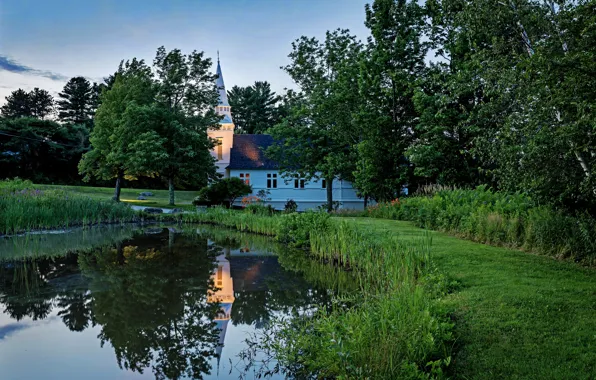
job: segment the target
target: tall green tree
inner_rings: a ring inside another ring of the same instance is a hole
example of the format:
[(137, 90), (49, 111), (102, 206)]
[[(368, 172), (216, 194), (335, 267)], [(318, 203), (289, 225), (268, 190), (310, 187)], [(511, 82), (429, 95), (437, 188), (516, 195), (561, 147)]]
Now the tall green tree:
[(79, 172), (85, 175), (84, 180), (88, 181), (93, 177), (106, 180), (116, 178), (115, 190), (113, 199), (119, 202), (121, 189), (125, 177), (132, 178), (147, 172), (139, 171), (139, 167), (130, 161), (136, 153), (132, 145), (136, 139), (144, 130), (141, 124), (132, 125), (126, 116), (129, 109), (152, 104), (155, 100), (156, 90), (153, 82), (151, 69), (143, 61), (135, 59), (122, 63), (111, 88), (101, 94), (101, 103), (95, 116), (95, 125), (91, 133), (90, 140), (92, 149), (84, 155), (79, 165)]
[(132, 129), (141, 127), (142, 131), (135, 138), (131, 146), (135, 153), (131, 158), (131, 167), (138, 171), (161, 177), (168, 182), (170, 206), (175, 204), (175, 184), (195, 184), (206, 185), (208, 180), (216, 177), (215, 159), (209, 154), (214, 144), (207, 134), (209, 128), (216, 127), (220, 117), (215, 111), (218, 100), (218, 93), (215, 84), (216, 76), (211, 73), (211, 59), (204, 57), (204, 53), (195, 51), (187, 55), (182, 54), (177, 48), (169, 52), (163, 47), (159, 47), (154, 60), (156, 101), (149, 105), (132, 107), (126, 114), (125, 125)]
[(353, 174), (355, 186), (362, 195), (381, 201), (393, 199), (401, 194), (403, 187), (407, 185), (411, 188), (415, 186), (412, 168), (405, 155), (407, 149), (415, 138), (414, 130), (419, 115), (415, 108), (413, 98), (420, 78), (425, 72), (425, 58), (428, 48), (422, 40), (424, 29), (424, 10), (416, 1), (396, 0), (376, 0), (373, 4), (366, 6), (366, 26), (370, 29), (371, 35), (362, 59), (362, 68), (360, 76), (360, 94), (362, 98), (356, 117), (356, 121), (363, 132), (363, 138), (358, 147), (357, 167)]
[(337, 30), (332, 32), (327, 32), (325, 41), (321, 42), (314, 38), (301, 37), (292, 44), (293, 49), (289, 56), (291, 63), (283, 68), (299, 87), (299, 92), (288, 94), (289, 102), (289, 115), (278, 125), (271, 129), (271, 133), (279, 143), (269, 148), (267, 154), (280, 163), (282, 175), (287, 178), (301, 177), (307, 181), (325, 179), (327, 196), (327, 207), (330, 212), (333, 208), (333, 180), (337, 178), (350, 178), (351, 172), (346, 164), (350, 162), (351, 148), (350, 141), (346, 139), (345, 131), (352, 127), (351, 109), (355, 106), (353, 102), (354, 98), (347, 98), (345, 94), (358, 94), (357, 81), (346, 79), (347, 74), (352, 72), (346, 68), (357, 62), (361, 51), (361, 43), (346, 30)]
[(63, 90), (59, 95), (59, 99), (57, 102), (59, 119), (64, 122), (71, 122), (77, 124), (89, 124), (94, 113), (94, 93), (93, 86), (85, 77), (73, 77), (68, 81)]
[(279, 113), (277, 104), (281, 98), (273, 92), (269, 83), (257, 81), (252, 86), (244, 87), (234, 86), (228, 93), (228, 97), (232, 110), (233, 118), (239, 133), (256, 134), (263, 133), (279, 121)]

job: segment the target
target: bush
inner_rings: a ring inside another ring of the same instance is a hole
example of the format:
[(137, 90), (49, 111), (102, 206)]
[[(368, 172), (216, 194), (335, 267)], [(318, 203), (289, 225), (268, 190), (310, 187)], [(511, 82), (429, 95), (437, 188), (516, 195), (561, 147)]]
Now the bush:
[(287, 213), (293, 213), (297, 211), (298, 207), (297, 203), (292, 199), (288, 199), (284, 206), (284, 211)]
[(210, 185), (200, 190), (197, 202), (203, 202), (207, 205), (223, 205), (227, 207), (231, 207), (237, 198), (251, 193), (253, 188), (240, 179), (235, 177), (232, 177), (216, 181)]

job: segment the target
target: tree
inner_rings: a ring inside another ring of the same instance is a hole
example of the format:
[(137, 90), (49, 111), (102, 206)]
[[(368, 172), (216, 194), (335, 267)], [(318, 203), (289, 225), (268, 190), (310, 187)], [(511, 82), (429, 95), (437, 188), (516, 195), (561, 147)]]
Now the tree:
[(136, 153), (132, 145), (135, 140), (144, 130), (142, 124), (131, 124), (129, 118), (125, 118), (129, 109), (152, 104), (155, 100), (155, 88), (153, 83), (151, 70), (143, 61), (135, 58), (121, 65), (111, 89), (102, 93), (100, 105), (95, 116), (95, 125), (91, 133), (90, 140), (92, 149), (84, 155), (79, 165), (79, 172), (85, 175), (84, 180), (88, 181), (93, 177), (101, 179), (116, 179), (115, 191), (113, 199), (119, 201), (121, 188), (125, 177), (133, 178), (138, 175), (145, 174), (138, 166), (131, 162)]
[(353, 142), (346, 131), (350, 131), (353, 127), (351, 110), (355, 105), (358, 93), (356, 80), (351, 69), (358, 60), (362, 45), (346, 30), (337, 30), (333, 32), (327, 32), (325, 41), (321, 42), (314, 38), (301, 37), (292, 44), (293, 50), (290, 54), (291, 64), (283, 68), (300, 88), (298, 93), (291, 92), (287, 94), (290, 105), (289, 114), (280, 124), (270, 130), (278, 143), (269, 148), (267, 154), (278, 162), (283, 176), (287, 178), (301, 177), (308, 181), (314, 179), (326, 179), (327, 207), (330, 212), (333, 208), (333, 181), (336, 177), (351, 179), (350, 160)]
[(57, 103), (59, 112), (58, 116), (61, 121), (70, 122), (77, 124), (88, 124), (94, 113), (94, 93), (92, 84), (85, 77), (73, 77), (68, 81), (63, 90), (59, 95), (60, 100)]
[(0, 172), (4, 178), (16, 177), (30, 179), (37, 183), (51, 182), (56, 183), (71, 183), (79, 180), (76, 164), (87, 148), (88, 142), (88, 131), (83, 127), (75, 125), (62, 125), (52, 121), (26, 117), (21, 118), (0, 120), (0, 128), (4, 133), (0, 138)]
[(210, 73), (211, 59), (203, 57), (205, 53), (194, 51), (186, 56), (177, 49), (167, 52), (163, 46), (158, 49), (154, 60), (156, 97), (156, 101), (150, 105), (131, 109), (127, 117), (128, 124), (142, 127), (144, 131), (138, 135), (132, 147), (135, 151), (132, 166), (137, 170), (161, 176), (168, 182), (170, 206), (175, 204), (175, 183), (199, 182), (206, 186), (208, 180), (216, 178), (215, 160), (210, 153), (214, 142), (206, 135), (209, 128), (216, 127), (220, 117), (215, 111), (218, 100), (218, 93), (215, 84), (216, 76)]
[(1, 108), (2, 116), (9, 118), (27, 117), (32, 115), (31, 109), (30, 94), (23, 90), (19, 88), (18, 90), (12, 91), (10, 95), (6, 97), (6, 102)]
[(280, 99), (272, 90), (269, 82), (261, 82), (257, 81), (251, 86), (242, 88), (235, 85), (228, 93), (228, 97), (232, 110), (234, 121), (240, 133), (246, 133), (250, 134), (259, 133), (263, 133), (279, 121), (279, 114), (277, 104)]
[(418, 81), (425, 71), (425, 56), (428, 48), (422, 41), (424, 21), (424, 11), (415, 1), (397, 0), (376, 0), (373, 4), (366, 6), (366, 26), (371, 30), (371, 37), (362, 58), (361, 72), (359, 84), (361, 100), (355, 118), (364, 136), (358, 146), (357, 167), (353, 174), (355, 186), (361, 194), (382, 201), (390, 200), (400, 195), (404, 186), (408, 185), (410, 189), (415, 186), (412, 168), (405, 155), (414, 137), (414, 129), (418, 116), (413, 100)]
[(30, 108), (31, 112), (31, 116), (43, 119), (47, 116), (53, 112), (54, 102), (53, 98), (48, 91), (35, 87), (29, 94)]

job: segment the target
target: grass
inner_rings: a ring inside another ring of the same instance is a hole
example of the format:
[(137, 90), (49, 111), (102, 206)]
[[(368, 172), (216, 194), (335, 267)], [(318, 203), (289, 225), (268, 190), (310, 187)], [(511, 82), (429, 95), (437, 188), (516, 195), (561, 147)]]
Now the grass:
[(526, 251), (582, 263), (587, 266), (596, 266), (596, 219), (585, 213), (570, 214), (546, 205), (539, 205), (526, 195), (518, 193), (514, 194), (493, 191), (482, 185), (474, 189), (441, 189), (426, 196), (415, 196), (376, 205), (369, 208), (366, 213), (371, 217), (402, 220), (414, 222), (418, 227), (448, 232), (473, 241), (499, 246), (522, 249)]
[(414, 241), (428, 233), (432, 238), (432, 255), (434, 264), (450, 278), (459, 282), (458, 290), (443, 299), (441, 303), (454, 316), (457, 348), (451, 370), (453, 377), (465, 379), (592, 379), (596, 374), (596, 271), (573, 264), (509, 249), (494, 247), (463, 240), (441, 233), (422, 230), (407, 222), (366, 218), (353, 218), (350, 222), (375, 234), (389, 233), (398, 236), (401, 241)]
[(138, 216), (133, 210), (123, 204), (107, 201), (97, 200), (64, 190), (54, 189), (38, 190), (31, 182), (11, 181), (0, 181), (0, 234), (13, 234), (28, 231), (70, 227), (82, 225), (91, 225), (101, 223), (121, 223), (137, 220)]
[[(127, 203), (139, 206), (155, 207), (160, 208), (173, 208), (169, 203), (169, 195), (168, 190), (134, 189), (127, 188), (123, 188), (121, 192), (121, 201)], [(89, 197), (96, 200), (111, 200), (114, 193), (114, 188), (110, 188), (83, 186), (69, 186), (47, 185), (36, 185), (36, 188), (43, 189), (62, 189), (77, 194)], [(181, 208), (187, 210), (193, 210), (196, 208), (192, 204), (193, 199), (198, 195), (198, 191), (177, 191), (175, 192), (176, 202), (176, 208)], [(146, 197), (146, 200), (138, 200), (140, 192), (151, 192), (155, 195), (152, 197)]]
[(450, 348), (445, 344), (451, 338), (450, 325), (434, 306), (437, 296), (445, 293), (433, 291), (442, 287), (430, 260), (427, 240), (402, 242), (387, 234), (372, 232), (341, 219), (333, 220), (325, 213), (284, 214), (271, 216), (214, 208), (202, 213), (158, 217), (164, 220), (176, 218), (188, 223), (205, 223), (221, 225), (243, 231), (275, 236), (277, 240), (295, 247), (310, 248), (311, 253), (325, 263), (333, 262), (339, 266), (353, 270), (352, 278), (359, 291), (349, 299), (338, 298), (332, 311), (323, 307), (313, 318), (309, 315), (290, 321), (280, 321), (270, 328), (276, 332), (262, 340), (260, 350), (272, 352), (283, 368), (299, 376), (315, 376), (321, 378), (409, 378), (440, 377), (449, 360)]

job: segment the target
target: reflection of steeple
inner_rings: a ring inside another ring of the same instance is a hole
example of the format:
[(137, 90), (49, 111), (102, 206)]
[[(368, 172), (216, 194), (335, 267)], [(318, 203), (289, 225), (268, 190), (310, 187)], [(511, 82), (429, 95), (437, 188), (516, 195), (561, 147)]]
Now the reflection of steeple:
[(230, 263), (226, 257), (225, 251), (216, 258), (217, 266), (211, 277), (214, 283), (216, 290), (208, 294), (208, 303), (219, 303), (220, 307), (217, 314), (214, 319), (219, 331), (219, 341), (216, 350), (218, 358), (218, 370), (224, 344), (228, 324), (230, 320), (234, 298), (233, 280), (231, 276), (231, 268)]

